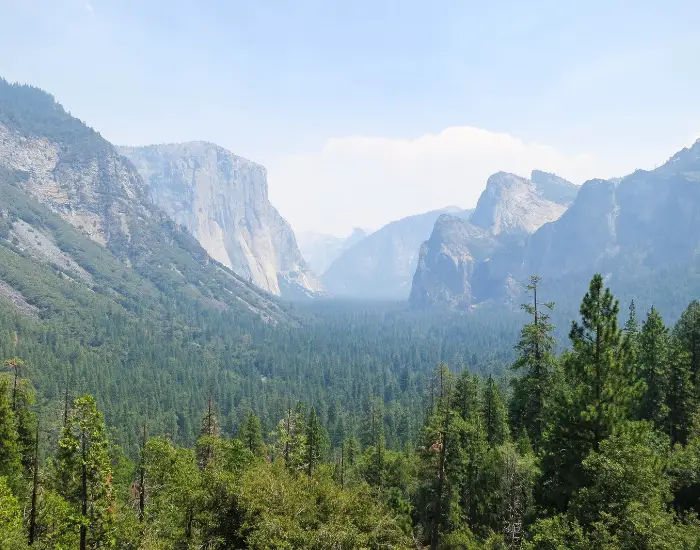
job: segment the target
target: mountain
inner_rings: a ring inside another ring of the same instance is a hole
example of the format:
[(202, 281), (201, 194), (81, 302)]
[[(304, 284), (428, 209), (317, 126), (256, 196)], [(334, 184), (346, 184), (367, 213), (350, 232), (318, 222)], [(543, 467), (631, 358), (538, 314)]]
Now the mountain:
[(298, 241), (301, 252), (311, 268), (316, 273), (323, 274), (336, 258), (340, 256), (347, 249), (364, 238), (369, 234), (361, 228), (355, 228), (348, 237), (341, 237), (313, 232), (303, 232), (298, 235)]
[(611, 278), (640, 279), (661, 269), (700, 266), (700, 139), (690, 147), (680, 151), (659, 168), (651, 171), (638, 170), (624, 178), (613, 180), (592, 180), (585, 183), (568, 211), (555, 223), (545, 225), (531, 237), (525, 251), (525, 269), (555, 278), (574, 276), (583, 272), (609, 273)]
[(404, 218), (390, 223), (351, 246), (334, 261), (323, 275), (322, 280), (328, 292), (332, 295), (366, 299), (406, 299), (410, 291), (411, 281), (418, 259), (418, 251), (421, 243), (428, 237), (436, 219), (444, 212), (452, 212), (467, 216), (455, 206)]
[[(551, 297), (567, 305), (594, 271), (603, 273), (607, 283), (614, 285), (622, 300), (634, 298), (648, 306), (653, 305), (653, 295), (663, 286), (669, 301), (666, 308), (670, 315), (677, 315), (682, 307), (700, 291), (700, 139), (691, 146), (680, 151), (659, 168), (649, 171), (638, 170), (626, 177), (609, 180), (590, 180), (583, 184), (567, 209), (555, 217), (561, 203), (555, 209), (518, 191), (518, 197), (528, 200), (513, 207), (509, 201), (494, 200), (488, 188), (470, 222), (490, 231), (495, 238), (490, 249), (485, 250), (468, 229), (447, 231), (445, 225), (459, 223), (454, 220), (443, 220), (435, 226), (432, 237), (423, 247), (413, 286), (411, 301), (417, 307), (447, 306), (452, 307), (472, 306), (489, 299), (509, 299), (520, 293), (520, 284), (531, 274), (538, 274), (545, 279)], [(544, 185), (540, 173), (533, 173), (532, 182), (541, 198), (551, 202), (570, 199), (571, 195), (566, 186), (548, 176)], [(533, 218), (546, 222), (531, 232)], [(671, 280), (683, 282), (666, 289)], [(485, 212), (478, 211), (482, 203), (488, 207)], [(461, 277), (456, 283), (455, 272)], [(512, 197), (512, 192), (500, 195)]]
[(17, 302), (20, 295), (42, 315), (48, 315), (58, 300), (75, 302), (77, 294), (85, 293), (128, 310), (152, 306), (154, 312), (163, 310), (164, 301), (179, 299), (182, 303), (260, 317), (275, 322), (286, 316), (274, 300), (212, 259), (192, 237), (149, 200), (148, 190), (138, 172), (114, 147), (96, 132), (69, 114), (48, 94), (36, 88), (10, 84), (0, 79), (0, 183), (2, 218), (0, 246), (4, 262), (0, 277), (7, 294), (13, 293)]
[(185, 143), (136, 147), (120, 147), (119, 152), (131, 161), (147, 184), (150, 199), (175, 221), (188, 229), (212, 257), (246, 280), (273, 294), (291, 298), (313, 295), (321, 290), (321, 285), (308, 267), (299, 250), (292, 228), (279, 214), (269, 201), (265, 167), (235, 155), (223, 148), (208, 142), (189, 142)]
[(543, 225), (556, 220), (563, 214), (578, 190), (576, 186), (555, 175), (535, 170), (529, 179), (503, 172), (490, 176), (473, 212), (468, 218), (445, 215), (439, 217), (428, 240), (421, 246), (417, 268), (413, 278), (409, 300), (414, 307), (424, 308), (438, 305), (461, 309), (476, 303), (511, 292), (514, 281), (511, 274), (519, 269), (523, 256), (523, 248), (529, 236)]

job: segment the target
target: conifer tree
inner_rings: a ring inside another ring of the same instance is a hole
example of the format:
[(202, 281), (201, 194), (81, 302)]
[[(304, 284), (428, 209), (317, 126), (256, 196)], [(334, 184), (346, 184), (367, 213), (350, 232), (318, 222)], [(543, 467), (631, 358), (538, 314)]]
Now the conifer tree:
[(508, 435), (507, 412), (506, 404), (503, 396), (492, 376), (489, 376), (484, 390), (483, 405), (483, 414), (486, 437), (488, 444), (493, 447), (502, 444), (506, 439)]
[(532, 304), (522, 304), (522, 308), (532, 317), (532, 321), (524, 326), (516, 348), (518, 356), (513, 366), (515, 370), (524, 371), (523, 376), (515, 381), (515, 397), (513, 401), (515, 405), (516, 426), (524, 426), (535, 449), (539, 448), (544, 428), (544, 409), (554, 370), (555, 360), (553, 351), (555, 342), (552, 332), (554, 327), (549, 320), (554, 303), (538, 303), (538, 285), (540, 277), (533, 275), (527, 288), (532, 293)]
[(639, 409), (640, 418), (652, 421), (657, 429), (663, 430), (667, 428), (668, 412), (667, 399), (669, 368), (669, 341), (668, 332), (657, 310), (652, 306), (642, 327), (639, 337), (638, 371), (646, 386), (641, 398)]
[(198, 456), (200, 467), (205, 468), (211, 461), (213, 457), (213, 451), (210, 439), (219, 437), (221, 433), (220, 425), (214, 409), (212, 397), (210, 396), (207, 403), (207, 409), (201, 423), (200, 436), (202, 444), (198, 446)]
[(696, 399), (700, 398), (700, 301), (694, 299), (682, 314), (674, 328), (673, 333), (681, 346), (687, 352), (690, 362), (690, 370), (693, 382), (696, 388)]
[(309, 414), (309, 418), (306, 427), (306, 462), (307, 474), (311, 476), (315, 468), (320, 464), (324, 457), (327, 445), (326, 441), (327, 437), (314, 408), (312, 407)]
[(698, 409), (694, 406), (694, 391), (690, 366), (691, 362), (689, 353), (685, 350), (676, 338), (671, 338), (668, 368), (668, 384), (666, 396), (667, 419), (668, 423), (667, 430), (672, 443), (687, 443), (688, 438), (693, 419), (693, 412)]
[(628, 339), (617, 326), (618, 304), (609, 289), (605, 288), (601, 275), (595, 274), (580, 306), (581, 322), (573, 322), (570, 334), (573, 349), (560, 358), (561, 371), (556, 375), (551, 404), (551, 413), (543, 441), (544, 453), (542, 461), (543, 481), (537, 485), (540, 501), (563, 511), (572, 493), (582, 485), (585, 479), (582, 460), (630, 416), (632, 406), (644, 387), (633, 376)]
[(92, 396), (86, 395), (75, 399), (73, 406), (73, 410), (62, 433), (57, 454), (57, 464), (58, 482), (55, 487), (63, 497), (79, 509), (80, 525), (80, 549), (108, 547), (113, 540), (113, 508), (111, 482), (111, 469), (105, 425), (101, 415)]
[(15, 417), (11, 404), (11, 393), (8, 382), (5, 378), (0, 378), (0, 476), (6, 476), (12, 481), (19, 481), (19, 473), (21, 470), (21, 452), (18, 440)]
[(244, 422), (239, 429), (238, 433), (238, 437), (249, 450), (256, 456), (263, 456), (265, 453), (265, 444), (263, 438), (260, 420), (251, 409), (246, 417)]
[(629, 415), (631, 402), (638, 396), (641, 386), (630, 379), (630, 353), (629, 344), (618, 327), (617, 320), (619, 305), (608, 288), (604, 288), (602, 276), (597, 273), (592, 279), (588, 291), (584, 297), (580, 309), (581, 323), (573, 321), (570, 335), (573, 351), (571, 359), (567, 364), (571, 381), (575, 383), (575, 404), (582, 419), (588, 427), (587, 437), (592, 448), (597, 450), (600, 442), (610, 434), (615, 427)]

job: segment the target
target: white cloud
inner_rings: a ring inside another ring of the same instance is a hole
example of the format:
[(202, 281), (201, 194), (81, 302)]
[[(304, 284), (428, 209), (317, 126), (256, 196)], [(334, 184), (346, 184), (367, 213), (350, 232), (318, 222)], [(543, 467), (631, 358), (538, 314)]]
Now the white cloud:
[(271, 200), (297, 231), (313, 230), (340, 235), (346, 234), (355, 226), (377, 228), (394, 219), (449, 205), (471, 207), (475, 205), (489, 175), (501, 170), (527, 176), (533, 168), (552, 171), (578, 184), (592, 177), (609, 177), (629, 171), (625, 166), (605, 166), (590, 155), (567, 155), (550, 146), (525, 142), (506, 133), (498, 133), (472, 127), (450, 127), (436, 134), (427, 134), (414, 139), (400, 139), (358, 136), (329, 139), (319, 152), (283, 157), (269, 166)]

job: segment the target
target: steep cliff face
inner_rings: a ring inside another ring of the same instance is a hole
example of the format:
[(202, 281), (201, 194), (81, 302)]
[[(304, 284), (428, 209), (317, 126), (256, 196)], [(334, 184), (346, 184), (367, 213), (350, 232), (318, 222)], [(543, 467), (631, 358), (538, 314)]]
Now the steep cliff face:
[[(185, 294), (201, 302), (220, 308), (246, 309), (269, 319), (278, 319), (283, 315), (278, 305), (239, 277), (215, 264), (195, 240), (184, 232), (148, 199), (148, 191), (137, 171), (114, 147), (96, 132), (67, 113), (49, 94), (33, 87), (12, 85), (0, 79), (0, 163), (6, 195), (10, 203), (4, 205), (12, 213), (8, 219), (10, 244), (14, 243), (34, 259), (71, 273), (85, 285), (94, 282), (84, 275), (93, 273), (72, 256), (81, 251), (65, 237), (66, 232), (42, 220), (48, 213), (35, 209), (40, 207), (59, 216), (99, 246), (106, 261), (117, 261), (133, 271), (132, 275), (168, 294)], [(117, 297), (122, 290), (119, 281), (106, 276), (94, 289)], [(40, 206), (25, 206), (28, 200), (37, 200)], [(56, 240), (59, 236), (62, 243), (57, 249)]]
[(516, 234), (528, 234), (533, 232), (545, 223), (558, 219), (566, 209), (565, 205), (546, 198), (537, 188), (533, 181), (508, 173), (500, 172), (489, 177), (485, 190), (480, 197), (474, 212), (470, 219), (473, 224), (483, 228), (495, 235), (503, 233)]
[(120, 152), (132, 162), (146, 183), (153, 202), (192, 233), (211, 256), (245, 279), (273, 294), (294, 297), (313, 294), (321, 290), (320, 284), (306, 264), (299, 251), (292, 229), (269, 202), (265, 168), (213, 144), (204, 142), (185, 143), (142, 147), (120, 147)]
[(555, 278), (575, 275), (583, 272), (600, 271), (609, 273), (614, 277), (640, 276), (659, 270), (694, 264), (700, 266), (700, 159), (700, 139), (694, 145), (681, 151), (660, 167), (651, 171), (639, 170), (619, 180), (592, 180), (585, 183), (570, 208), (557, 222), (545, 225), (529, 239), (525, 254), (525, 268)]
[(444, 306), (461, 309), (488, 299), (505, 297), (514, 293), (515, 275), (521, 268), (524, 246), (529, 236), (540, 227), (559, 218), (566, 210), (568, 203), (577, 190), (576, 186), (552, 174), (534, 171), (530, 180), (508, 173), (500, 172), (490, 177), (474, 211), (468, 219), (442, 215), (437, 221), (431, 236), (421, 247), (417, 268), (413, 278), (410, 299), (411, 304), (416, 307)]
[(462, 218), (443, 213), (436, 221), (430, 239), (423, 243), (420, 250), (417, 268), (413, 279), (410, 297), (412, 305), (423, 308), (438, 304), (445, 305), (455, 308), (464, 308), (475, 301), (478, 283), (474, 280), (479, 265), (497, 246), (497, 240), (490, 232), (473, 224)]
[(323, 281), (329, 292), (333, 295), (367, 299), (382, 299), (405, 300), (410, 294), (412, 276), (416, 268), (421, 243), (428, 237), (437, 218), (445, 212), (451, 212), (457, 216), (465, 216), (469, 214), (452, 207), (404, 218), (390, 223), (351, 246), (333, 262), (323, 276)]
[(538, 274), (546, 281), (549, 297), (566, 307), (571, 306), (572, 296), (578, 297), (592, 273), (601, 272), (623, 300), (634, 299), (650, 307), (655, 290), (672, 280), (681, 281), (682, 294), (668, 288), (668, 312), (675, 314), (700, 292), (700, 146), (699, 139), (694, 145), (681, 151), (660, 167), (651, 171), (639, 170), (623, 178), (610, 180), (590, 180), (581, 186), (570, 205), (566, 208), (574, 193), (569, 184), (550, 174), (533, 172), (531, 181), (536, 191), (525, 189), (525, 180), (500, 174), (493, 176), (471, 220), (461, 225), (476, 225), (490, 233), (494, 240), (491, 249), (477, 253), (477, 241), (471, 229), (449, 234), (437, 223), (431, 238), (423, 247), (414, 280), (411, 300), (414, 305), (422, 307), (436, 306), (465, 307), (490, 299), (511, 299), (521, 291), (517, 282), (525, 282), (530, 274)]

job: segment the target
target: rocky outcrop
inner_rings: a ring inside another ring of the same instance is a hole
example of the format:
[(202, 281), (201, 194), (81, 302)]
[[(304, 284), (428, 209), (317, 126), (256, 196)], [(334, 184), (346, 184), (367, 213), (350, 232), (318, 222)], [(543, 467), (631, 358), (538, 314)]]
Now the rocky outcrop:
[(456, 216), (465, 216), (469, 214), (455, 207), (451, 207), (401, 219), (390, 223), (351, 246), (333, 262), (323, 276), (323, 282), (329, 293), (338, 296), (368, 299), (405, 300), (410, 294), (412, 276), (416, 268), (421, 243), (427, 239), (436, 220), (442, 213), (449, 212)]
[(552, 174), (536, 171), (530, 180), (508, 173), (500, 172), (490, 177), (473, 213), (467, 219), (442, 215), (436, 222), (429, 240), (421, 246), (418, 264), (412, 282), (410, 301), (414, 307), (424, 308), (438, 306), (462, 309), (489, 299), (504, 297), (512, 293), (515, 273), (521, 268), (525, 243), (530, 235), (543, 225), (558, 219), (566, 210), (568, 203), (577, 190), (576, 186)]
[(533, 181), (508, 173), (500, 172), (489, 177), (485, 191), (481, 194), (474, 212), (470, 219), (471, 223), (487, 230), (495, 236), (502, 233), (515, 234), (529, 234), (533, 232), (545, 223), (558, 219), (566, 209), (566, 205), (546, 198)]
[[(423, 246), (418, 268), (414, 277), (411, 302), (418, 307), (444, 306), (463, 308), (491, 299), (510, 299), (521, 292), (521, 284), (532, 274), (539, 274), (547, 282), (549, 297), (570, 307), (573, 297), (579, 297), (592, 273), (599, 272), (617, 289), (623, 299), (637, 298), (650, 307), (660, 286), (671, 285), (663, 294), (671, 296), (669, 314), (674, 315), (700, 292), (700, 146), (699, 139), (694, 145), (681, 151), (660, 167), (651, 171), (639, 170), (623, 178), (610, 180), (591, 180), (581, 185), (567, 209), (566, 204), (575, 195), (569, 184), (550, 174), (534, 172), (528, 189), (526, 180), (505, 174), (493, 175), (470, 222), (459, 222), (466, 227), (450, 232), (445, 230), (446, 220), (439, 220), (429, 241)], [(486, 230), (494, 239), (491, 248), (485, 250), (469, 225)]]
[(177, 222), (188, 229), (212, 257), (245, 279), (270, 293), (287, 297), (309, 296), (321, 291), (321, 285), (302, 258), (292, 229), (269, 202), (265, 168), (206, 141), (139, 147), (120, 147), (120, 152), (131, 161), (146, 182), (151, 200)]

